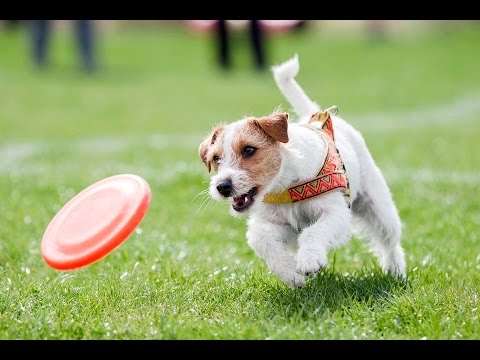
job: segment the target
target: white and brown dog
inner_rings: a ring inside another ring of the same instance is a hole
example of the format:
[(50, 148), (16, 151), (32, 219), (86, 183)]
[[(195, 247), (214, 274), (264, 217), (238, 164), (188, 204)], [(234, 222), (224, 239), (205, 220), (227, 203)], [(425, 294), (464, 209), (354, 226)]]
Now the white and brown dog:
[(296, 123), (288, 122), (289, 114), (277, 112), (263, 117), (248, 117), (229, 124), (216, 127), (199, 147), (199, 155), (209, 170), (213, 167), (216, 173), (210, 180), (209, 193), (216, 200), (229, 200), (231, 204), (231, 214), (235, 216), (249, 213), (247, 237), (248, 243), (258, 255), (266, 261), (268, 268), (284, 282), (293, 286), (302, 286), (305, 282), (305, 276), (314, 274), (327, 265), (327, 252), (349, 241), (353, 233), (368, 240), (372, 250), (378, 257), (383, 270), (399, 277), (405, 277), (405, 265), (404, 252), (400, 244), (401, 232), (401, 222), (389, 189), (383, 176), (373, 159), (361, 134), (345, 121), (330, 111), (321, 111), (319, 106), (310, 100), (295, 80), (299, 67), (297, 55), (290, 60), (273, 68), (274, 77), (280, 89), (291, 104), (299, 119)]

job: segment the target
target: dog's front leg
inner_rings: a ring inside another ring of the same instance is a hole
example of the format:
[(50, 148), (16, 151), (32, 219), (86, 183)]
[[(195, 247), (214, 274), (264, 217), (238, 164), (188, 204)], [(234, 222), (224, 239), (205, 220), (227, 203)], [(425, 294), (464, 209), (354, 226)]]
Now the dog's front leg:
[(286, 244), (289, 238), (296, 236), (292, 228), (287, 225), (280, 225), (254, 218), (250, 218), (248, 222), (248, 229), (247, 233), (248, 243), (258, 256), (264, 259), (270, 271), (278, 276), (284, 282), (292, 286), (297, 287), (303, 286), (305, 282), (304, 276), (300, 274), (296, 271), (296, 263), (293, 257), (288, 251)]
[(314, 274), (327, 265), (327, 256), (328, 250), (339, 246), (349, 241), (352, 235), (351, 217), (351, 213), (345, 203), (333, 203), (329, 206), (323, 207), (321, 214), (318, 220), (303, 230), (298, 237), (298, 242), (297, 263), (296, 270), (302, 274), (307, 275)]

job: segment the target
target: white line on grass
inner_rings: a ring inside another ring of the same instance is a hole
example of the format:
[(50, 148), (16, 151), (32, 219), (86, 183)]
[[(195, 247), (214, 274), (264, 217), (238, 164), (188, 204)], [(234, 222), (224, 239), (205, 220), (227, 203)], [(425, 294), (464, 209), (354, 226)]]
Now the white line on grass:
[(148, 179), (149, 183), (156, 184), (166, 185), (177, 181), (180, 176), (186, 175), (190, 176), (203, 174), (205, 170), (199, 159), (199, 163), (181, 161), (166, 165), (157, 165), (159, 166), (141, 164), (141, 165), (124, 164), (117, 162), (109, 165), (100, 169), (94, 169), (89, 172), (93, 175), (93, 177), (100, 179), (112, 174), (127, 173), (133, 173)]
[(0, 174), (7, 172), (13, 168), (17, 168), (23, 161), (27, 160), (44, 151), (44, 145), (37, 142), (33, 142), (31, 143), (13, 143), (5, 145), (0, 148)]
[(392, 168), (383, 169), (383, 171), (388, 183), (393, 182), (409, 182), (429, 184), (433, 183), (475, 185), (477, 185), (480, 181), (480, 173), (471, 171), (446, 170), (440, 169), (432, 169), (398, 168), (390, 167)]
[[(70, 141), (62, 140), (56, 142), (36, 140), (25, 142), (11, 142), (0, 145), (0, 176), (11, 174), (17, 176), (41, 175), (45, 171), (52, 171), (52, 167), (59, 168), (63, 171), (78, 171), (78, 167), (70, 162), (57, 162), (48, 168), (42, 165), (41, 158), (48, 152), (78, 152), (84, 154), (113, 154), (124, 151), (128, 151), (140, 146), (151, 148), (154, 152), (165, 149), (180, 148), (196, 150), (205, 133), (186, 133), (184, 134), (152, 134), (145, 136), (105, 137), (83, 138)], [(354, 120), (358, 127), (367, 131), (389, 131), (401, 128), (405, 128), (436, 124), (443, 125), (449, 123), (468, 122), (476, 120), (474, 115), (480, 114), (480, 95), (476, 93), (457, 98), (450, 103), (442, 104), (404, 112), (378, 113), (357, 116)], [(474, 172), (449, 172), (441, 170), (421, 169), (393, 169), (386, 170), (386, 175), (393, 181), (403, 181), (415, 174), (416, 180), (428, 183), (439, 182), (473, 184), (480, 180), (480, 175)], [(141, 171), (163, 181), (169, 182), (180, 173), (187, 172), (200, 172), (201, 166), (197, 163), (179, 163), (165, 167), (145, 166), (135, 167), (134, 172)], [(128, 165), (117, 162), (110, 162), (108, 167), (113, 171), (117, 169), (125, 169)]]
[(61, 143), (65, 146), (71, 146), (73, 150), (85, 153), (94, 153), (98, 152), (107, 153), (117, 152), (130, 149), (140, 145), (148, 146), (155, 150), (161, 150), (167, 148), (189, 148), (198, 147), (202, 137), (202, 134), (190, 133), (185, 134), (153, 134), (145, 136), (111, 137), (86, 138), (75, 140), (70, 143)]
[(477, 121), (476, 115), (480, 115), (480, 93), (473, 93), (454, 98), (451, 102), (439, 104), (422, 108), (412, 109), (407, 109), (403, 112), (384, 112), (386, 113), (375, 112), (368, 114), (360, 114), (357, 116), (353, 115), (347, 120), (360, 129), (366, 131), (388, 131), (392, 130), (436, 125), (455, 124), (460, 122), (465, 123)]

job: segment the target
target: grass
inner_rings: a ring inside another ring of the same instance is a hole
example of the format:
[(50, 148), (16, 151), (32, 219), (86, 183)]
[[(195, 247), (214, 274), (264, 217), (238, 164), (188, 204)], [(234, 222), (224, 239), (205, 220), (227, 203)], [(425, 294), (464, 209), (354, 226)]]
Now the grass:
[[(202, 204), (202, 196), (195, 196), (207, 187), (208, 175), (197, 155), (198, 144), (216, 122), (233, 120), (243, 115), (268, 113), (279, 104), (288, 109), (270, 74), (254, 72), (247, 44), (239, 39), (234, 49), (235, 70), (223, 74), (215, 65), (211, 39), (176, 30), (148, 31), (121, 31), (102, 34), (99, 44), (103, 70), (92, 77), (78, 73), (70, 34), (54, 34), (52, 67), (40, 74), (29, 64), (27, 34), (0, 32), (0, 214), (0, 339), (468, 339), (479, 339), (480, 246), (479, 242), (480, 116), (479, 27), (469, 27), (443, 33), (427, 33), (375, 43), (361, 34), (336, 39), (323, 32), (276, 36), (269, 39), (269, 63), (279, 63), (297, 51), (302, 65), (299, 82), (322, 106), (339, 105), (342, 115), (363, 133), (373, 155), (388, 180), (404, 225), (403, 243), (408, 260), (408, 281), (404, 284), (384, 275), (365, 244), (358, 239), (329, 254), (329, 267), (303, 289), (291, 289), (269, 274), (263, 262), (255, 256), (245, 241), (245, 221), (231, 218), (224, 203)], [(54, 271), (43, 262), (39, 248), (46, 225), (63, 204), (89, 184), (113, 174), (129, 172), (145, 177), (152, 189), (152, 204), (139, 229), (123, 245), (106, 258), (86, 268), (70, 272)]]

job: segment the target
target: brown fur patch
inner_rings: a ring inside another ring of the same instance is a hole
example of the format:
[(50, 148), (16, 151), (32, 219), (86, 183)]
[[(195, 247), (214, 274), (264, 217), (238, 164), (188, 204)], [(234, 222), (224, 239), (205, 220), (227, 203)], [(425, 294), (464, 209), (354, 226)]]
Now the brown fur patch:
[(214, 170), (218, 170), (218, 165), (212, 160), (215, 155), (221, 157), (222, 152), (221, 141), (217, 141), (222, 135), (224, 130), (224, 126), (220, 125), (213, 129), (211, 133), (200, 145), (198, 150), (200, 157), (207, 167), (209, 172), (211, 171), (211, 166), (213, 161)]
[(255, 123), (273, 139), (284, 143), (288, 143), (288, 113), (274, 113), (274, 114), (256, 119), (255, 118)]
[[(279, 171), (281, 163), (281, 144), (269, 135), (257, 125), (259, 118), (250, 118), (245, 121), (243, 125), (239, 126), (235, 135), (232, 146), (237, 163), (242, 170), (246, 171), (253, 185), (258, 186), (260, 191), (262, 187), (266, 186)], [(252, 146), (258, 150), (250, 157), (242, 157), (243, 149), (248, 146)]]

